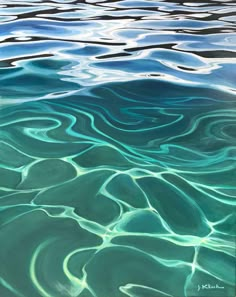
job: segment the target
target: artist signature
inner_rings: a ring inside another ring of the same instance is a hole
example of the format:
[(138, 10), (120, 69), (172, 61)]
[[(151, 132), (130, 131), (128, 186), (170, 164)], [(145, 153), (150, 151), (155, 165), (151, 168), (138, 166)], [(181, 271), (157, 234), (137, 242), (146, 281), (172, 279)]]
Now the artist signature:
[(213, 285), (209, 284), (198, 284), (198, 291), (203, 290), (210, 290), (221, 289), (221, 290), (225, 288), (224, 286), (221, 286), (217, 284)]

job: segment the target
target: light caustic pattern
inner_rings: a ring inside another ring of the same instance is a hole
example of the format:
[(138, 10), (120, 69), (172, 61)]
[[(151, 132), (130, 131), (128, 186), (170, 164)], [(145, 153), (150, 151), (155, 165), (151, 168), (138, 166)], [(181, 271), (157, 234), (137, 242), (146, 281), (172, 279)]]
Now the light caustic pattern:
[(235, 297), (235, 236), (236, 146), (235, 59), (235, 41), (233, 12), (235, 8), (233, 1), (188, 3), (180, 1), (124, 1), (14, 1), (13, 5), (1, 0), (0, 15), (0, 81), (1, 101), (0, 124), (0, 244), (0, 297)]

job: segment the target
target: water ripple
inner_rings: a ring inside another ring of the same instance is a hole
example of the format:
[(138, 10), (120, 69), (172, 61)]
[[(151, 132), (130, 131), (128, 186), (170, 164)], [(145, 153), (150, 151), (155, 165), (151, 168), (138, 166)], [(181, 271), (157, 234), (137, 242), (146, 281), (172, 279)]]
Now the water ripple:
[(31, 0), (6, 2), (2, 0), (0, 4), (0, 177), (0, 243), (0, 297), (7, 297), (198, 297), (234, 297), (235, 285), (235, 249), (236, 143), (235, 66), (236, 62), (235, 1), (155, 1), (151, 0), (97, 1), (57, 0), (51, 1)]

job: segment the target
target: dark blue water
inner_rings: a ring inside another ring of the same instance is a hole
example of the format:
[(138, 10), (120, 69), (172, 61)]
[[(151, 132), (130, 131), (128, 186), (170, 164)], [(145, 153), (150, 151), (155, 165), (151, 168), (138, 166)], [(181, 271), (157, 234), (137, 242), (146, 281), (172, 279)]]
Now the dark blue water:
[(156, 1), (150, 0), (130, 1), (10, 1), (0, 0), (0, 258), (0, 297), (235, 297), (235, 250), (236, 142), (236, 34), (235, 1), (203, 1), (185, 2), (181, 0)]

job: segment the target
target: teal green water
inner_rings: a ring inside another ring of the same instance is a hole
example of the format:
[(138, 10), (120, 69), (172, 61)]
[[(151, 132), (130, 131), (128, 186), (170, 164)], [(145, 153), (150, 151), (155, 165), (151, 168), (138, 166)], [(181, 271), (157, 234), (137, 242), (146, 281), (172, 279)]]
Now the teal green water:
[(184, 3), (180, 1), (125, 1), (98, 1), (80, 2), (72, 1), (26, 2), (20, 1), (0, 7), (0, 96), (1, 101), (0, 122), (0, 297), (235, 297), (235, 250), (236, 138), (235, 63), (235, 36), (232, 32), (234, 24), (231, 13), (235, 6), (229, 1), (225, 4), (215, 1), (211, 3)]

